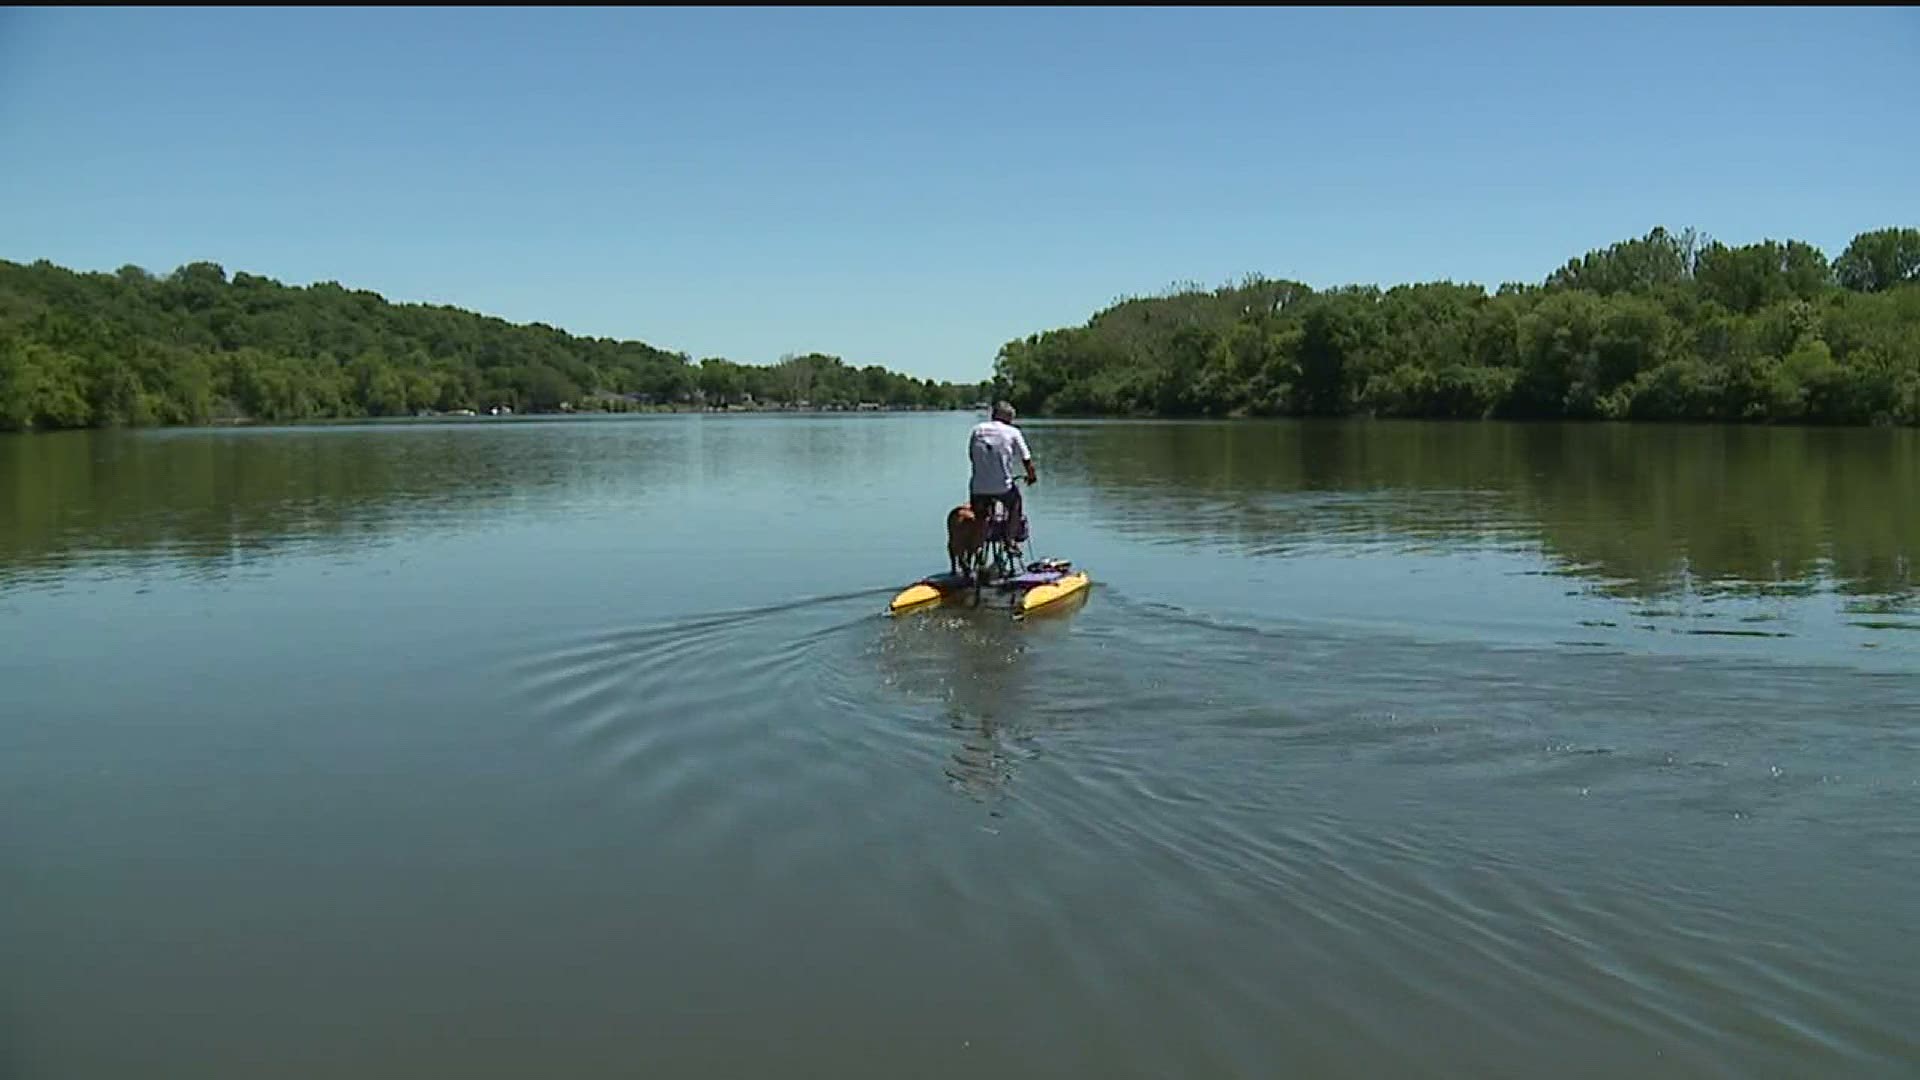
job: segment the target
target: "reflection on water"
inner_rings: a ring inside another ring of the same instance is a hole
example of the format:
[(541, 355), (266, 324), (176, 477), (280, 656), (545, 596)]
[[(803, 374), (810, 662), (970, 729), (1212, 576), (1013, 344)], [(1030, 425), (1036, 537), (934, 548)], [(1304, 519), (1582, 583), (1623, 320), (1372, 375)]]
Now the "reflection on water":
[(1037, 758), (1047, 716), (1032, 706), (1054, 695), (1077, 697), (1078, 686), (1034, 674), (1030, 650), (1058, 647), (1073, 615), (1087, 605), (1094, 590), (1086, 590), (1018, 619), (1012, 618), (1005, 597), (955, 598), (938, 606), (888, 618), (872, 650), (884, 683), (912, 700), (936, 703), (955, 740), (944, 772), (956, 790), (993, 807), (1005, 796), (1020, 766)]
[[(1036, 425), (1050, 480), (1114, 533), (1158, 543), (1210, 545), (1266, 557), (1330, 546), (1372, 545), (1405, 552), (1542, 549), (1557, 569), (1624, 599), (1667, 600), (1720, 595), (1800, 595), (1834, 589), (1863, 621), (1915, 628), (1920, 507), (1920, 431), (1618, 425), (1312, 422), (1306, 423), (1069, 423)], [(0, 439), (0, 578), (103, 559), (145, 556), (202, 562), (212, 569), (284, 546), (360, 545), (396, 531), (470, 526), (532, 510), (625, 503), (689, 484), (720, 490), (776, 470), (782, 483), (832, 494), (868, 484), (872, 465), (899, 453), (903, 418), (888, 422), (652, 419), (459, 426), (410, 424), (219, 432), (84, 433)], [(902, 499), (870, 486), (856, 503), (855, 521)]]
[(1615, 595), (1648, 599), (1723, 592), (1791, 595), (1827, 584), (1861, 599), (1860, 612), (1913, 612), (1920, 521), (1920, 432), (1907, 429), (1855, 430), (1791, 428), (1330, 422), (1326, 423), (1080, 424), (1044, 428), (1051, 466), (1090, 486), (1092, 507), (1121, 532), (1277, 555), (1309, 545), (1371, 543), (1410, 549), (1436, 544), (1456, 547), (1541, 545), (1565, 572), (1593, 579)]
[(992, 605), (977, 607), (959, 602), (889, 620), (874, 652), (885, 682), (918, 699), (935, 701), (954, 736), (954, 747), (943, 771), (957, 789), (982, 802), (994, 802), (1012, 780), (1017, 763), (1028, 754), (1020, 745), (1022, 727), (1018, 713), (1030, 689), (1026, 652), (1026, 628)]
[(427, 530), (510, 514), (563, 492), (588, 500), (607, 478), (606, 457), (622, 461), (626, 480), (637, 482), (646, 469), (670, 463), (679, 444), (640, 424), (613, 428), (577, 427), (568, 438), (553, 439), (546, 425), (521, 424), (484, 430), (447, 425), (381, 425), (224, 431), (84, 432), (0, 438), (0, 577), (134, 557), (178, 560), (209, 572), (287, 547), (333, 549), (363, 545), (404, 529)]

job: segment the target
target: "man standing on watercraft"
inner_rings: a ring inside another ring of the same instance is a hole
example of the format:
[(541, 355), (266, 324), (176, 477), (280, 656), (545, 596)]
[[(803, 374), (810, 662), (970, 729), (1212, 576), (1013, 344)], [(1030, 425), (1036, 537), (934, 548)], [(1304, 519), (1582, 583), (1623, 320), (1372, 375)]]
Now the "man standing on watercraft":
[(1024, 470), (1024, 480), (1030, 485), (1038, 483), (1037, 473), (1023, 434), (1013, 423), (1015, 411), (1011, 404), (1000, 400), (993, 406), (991, 419), (975, 426), (970, 433), (969, 452), (972, 470), (969, 499), (977, 522), (986, 523), (996, 502), (1006, 506), (1015, 558), (1019, 557), (1018, 542), (1025, 539), (1022, 499), (1015, 482), (1017, 462)]

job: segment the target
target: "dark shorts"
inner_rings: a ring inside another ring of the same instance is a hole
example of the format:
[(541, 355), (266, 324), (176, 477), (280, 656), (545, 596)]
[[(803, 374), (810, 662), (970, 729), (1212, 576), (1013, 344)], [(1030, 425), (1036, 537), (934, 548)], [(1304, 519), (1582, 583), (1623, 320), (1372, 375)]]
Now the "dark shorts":
[(970, 500), (976, 519), (983, 523), (990, 522), (993, 507), (996, 502), (1006, 505), (1008, 519), (1015, 527), (1014, 539), (1017, 543), (1025, 539), (1025, 523), (1020, 490), (1016, 485), (1007, 492), (996, 494), (971, 493)]

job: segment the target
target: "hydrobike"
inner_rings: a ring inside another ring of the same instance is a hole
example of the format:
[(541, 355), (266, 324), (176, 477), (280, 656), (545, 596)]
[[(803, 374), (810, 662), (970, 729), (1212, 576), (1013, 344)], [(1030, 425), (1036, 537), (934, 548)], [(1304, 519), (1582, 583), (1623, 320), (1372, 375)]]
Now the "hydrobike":
[[(1063, 559), (1041, 559), (1021, 566), (1016, 555), (1017, 543), (1009, 539), (1008, 519), (1004, 506), (996, 504), (986, 526), (983, 542), (968, 566), (958, 573), (951, 571), (927, 576), (902, 591), (889, 603), (890, 616), (937, 605), (945, 601), (967, 599), (977, 606), (988, 592), (1006, 598), (1015, 618), (1050, 607), (1083, 593), (1091, 584), (1088, 574)], [(1029, 540), (1028, 523), (1023, 515), (1017, 535), (1020, 540)]]

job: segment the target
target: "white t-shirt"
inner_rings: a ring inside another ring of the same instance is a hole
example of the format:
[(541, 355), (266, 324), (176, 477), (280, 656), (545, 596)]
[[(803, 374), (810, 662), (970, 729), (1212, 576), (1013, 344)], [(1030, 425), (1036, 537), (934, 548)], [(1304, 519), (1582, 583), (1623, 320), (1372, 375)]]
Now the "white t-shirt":
[(995, 420), (990, 420), (973, 427), (969, 442), (969, 453), (972, 467), (971, 492), (978, 494), (1004, 494), (1013, 488), (1016, 475), (1024, 475), (1024, 463), (1032, 458), (1023, 436), (1017, 427)]

